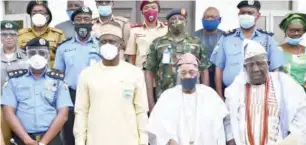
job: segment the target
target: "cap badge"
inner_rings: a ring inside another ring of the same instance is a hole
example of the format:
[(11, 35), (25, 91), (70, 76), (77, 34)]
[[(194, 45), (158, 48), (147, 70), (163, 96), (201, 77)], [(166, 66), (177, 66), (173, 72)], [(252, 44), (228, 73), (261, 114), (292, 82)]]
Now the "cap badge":
[(46, 41), (44, 39), (40, 39), (39, 41), (40, 45), (46, 45)]
[(5, 26), (5, 28), (13, 28), (13, 25), (10, 23), (6, 23)]

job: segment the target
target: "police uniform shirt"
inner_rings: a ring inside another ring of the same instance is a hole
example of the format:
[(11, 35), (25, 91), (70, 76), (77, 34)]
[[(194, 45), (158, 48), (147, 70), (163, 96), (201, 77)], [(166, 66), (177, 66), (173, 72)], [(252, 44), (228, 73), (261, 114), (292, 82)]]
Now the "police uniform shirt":
[(64, 32), (65, 38), (66, 39), (70, 38), (75, 36), (75, 31), (74, 26), (70, 20), (68, 20), (66, 21), (61, 23), (55, 26), (55, 28), (62, 30)]
[[(52, 122), (57, 114), (57, 110), (61, 108), (73, 106), (70, 97), (69, 91), (67, 85), (62, 81), (58, 79), (51, 77), (47, 73), (43, 73), (39, 78), (35, 79), (30, 71), (26, 70), (15, 70), (17, 71), (10, 72), (8, 76), (18, 76), (10, 79), (4, 84), (3, 89), (2, 100), (1, 105), (6, 105), (12, 107), (16, 109), (16, 115), (20, 121), (27, 133), (32, 133), (47, 132)], [(63, 77), (53, 72), (52, 76)], [(19, 74), (24, 74), (19, 77)]]
[[(210, 59), (215, 65), (223, 70), (223, 82), (225, 86), (229, 86), (242, 69), (244, 61), (244, 53), (242, 47), (243, 42), (244, 38), (241, 28), (238, 28), (226, 33), (220, 39), (214, 50), (213, 54), (212, 54)], [(266, 49), (268, 54), (268, 58), (270, 62), (269, 69), (271, 71), (278, 68), (282, 66), (286, 63), (284, 55), (281, 48), (272, 36), (273, 34), (260, 29), (255, 29), (250, 39), (258, 42), (263, 45)]]
[(143, 64), (146, 60), (147, 56), (149, 53), (150, 49), (150, 45), (155, 38), (163, 36), (167, 34), (168, 30), (167, 23), (165, 22), (159, 22), (158, 20), (158, 24), (156, 28), (147, 28), (146, 23), (140, 24), (131, 25), (132, 29), (131, 30), (129, 39), (127, 45), (126, 49), (125, 54), (130, 55), (136, 55), (136, 63), (135, 61), (136, 66), (137, 66), (142, 69), (143, 68)]
[(76, 89), (79, 72), (80, 73), (85, 67), (89, 66), (94, 63), (101, 60), (96, 54), (89, 54), (92, 52), (99, 53), (99, 41), (93, 36), (92, 36), (83, 44), (77, 37), (73, 37), (67, 40), (61, 44), (59, 46), (57, 49), (55, 61), (54, 68), (59, 70), (63, 72), (65, 72), (65, 80), (72, 89)]

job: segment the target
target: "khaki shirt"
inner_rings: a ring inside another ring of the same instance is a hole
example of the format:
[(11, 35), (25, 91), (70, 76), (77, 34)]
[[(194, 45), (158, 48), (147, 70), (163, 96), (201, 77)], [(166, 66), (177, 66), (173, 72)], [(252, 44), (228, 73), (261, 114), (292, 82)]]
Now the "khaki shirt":
[(76, 96), (75, 111), (74, 135), (75, 137), (76, 145), (148, 145), (148, 137), (147, 130), (148, 118), (147, 114), (148, 110), (148, 104), (146, 88), (143, 71), (138, 68), (124, 61), (120, 61), (119, 65), (114, 67), (108, 67), (103, 65), (101, 61), (87, 68), (86, 68), (81, 72), (78, 83)]
[(19, 46), (21, 49), (25, 49), (25, 47), (26, 43), (34, 38), (39, 37), (41, 37), (49, 41), (50, 49), (51, 49), (50, 54), (50, 60), (49, 64), (52, 68), (54, 62), (57, 45), (61, 42), (65, 40), (65, 36), (63, 31), (56, 28), (48, 27), (44, 33), (40, 34), (39, 34), (32, 28), (26, 28), (19, 30), (18, 38), (18, 42)]
[(165, 22), (159, 22), (158, 20), (158, 24), (157, 27), (152, 29), (148, 28), (146, 24), (145, 23), (141, 24), (139, 24), (131, 25), (132, 29), (131, 27), (130, 37), (127, 43), (127, 45), (125, 53), (127, 55), (136, 55), (136, 63), (135, 63), (137, 67), (143, 68), (143, 63), (145, 62), (150, 51), (150, 45), (154, 39), (166, 35), (168, 31), (167, 23)]

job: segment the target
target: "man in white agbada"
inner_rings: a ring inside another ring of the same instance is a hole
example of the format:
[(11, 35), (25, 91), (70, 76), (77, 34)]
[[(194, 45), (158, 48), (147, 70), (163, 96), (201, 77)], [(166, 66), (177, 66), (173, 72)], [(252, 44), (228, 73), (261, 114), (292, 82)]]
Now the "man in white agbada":
[(280, 72), (268, 72), (267, 52), (263, 46), (256, 42), (251, 40), (246, 40), (243, 48), (245, 53), (244, 70), (237, 76), (232, 84), (225, 91), (226, 103), (228, 106), (230, 113), (230, 120), (228, 117), (225, 122), (226, 132), (233, 132), (232, 136), (227, 136), (227, 140), (235, 139), (236, 145), (276, 145), (281, 144), (300, 145), (304, 145), (301, 139), (306, 137), (306, 96), (303, 88), (289, 76)]
[(215, 91), (211, 88), (204, 85), (198, 84), (196, 86), (197, 78), (199, 77), (198, 62), (195, 56), (189, 53), (182, 55), (178, 60), (178, 73), (180, 77), (182, 85), (179, 85), (163, 92), (161, 96), (153, 110), (149, 119), (149, 141), (150, 145), (225, 145), (225, 131), (223, 123), (223, 119), (229, 114), (225, 104)]

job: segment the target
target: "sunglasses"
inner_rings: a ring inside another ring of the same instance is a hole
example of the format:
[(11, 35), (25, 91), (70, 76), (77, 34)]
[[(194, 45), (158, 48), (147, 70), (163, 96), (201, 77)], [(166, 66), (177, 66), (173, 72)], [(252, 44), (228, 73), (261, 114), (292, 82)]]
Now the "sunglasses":
[(1, 32), (1, 37), (15, 37), (19, 34), (17, 33), (10, 32), (12, 33), (5, 32)]

